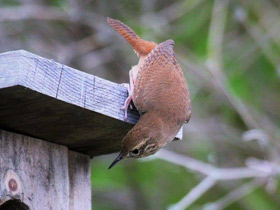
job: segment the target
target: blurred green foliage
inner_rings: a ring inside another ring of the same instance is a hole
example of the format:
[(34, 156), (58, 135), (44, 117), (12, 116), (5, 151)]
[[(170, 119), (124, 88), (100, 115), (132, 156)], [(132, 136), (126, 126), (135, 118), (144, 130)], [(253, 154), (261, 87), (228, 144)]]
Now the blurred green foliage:
[[(276, 148), (279, 155), (280, 123), (280, 53), (280, 5), (278, 0), (224, 0), (226, 6), (214, 13), (221, 0), (190, 0), (186, 1), (150, 0), (139, 1), (123, 0), (119, 1), (67, 0), (0, 0), (0, 10), (9, 7), (22, 7), (19, 14), (0, 13), (0, 52), (22, 48), (107, 79), (120, 83), (128, 81), (128, 69), (138, 61), (130, 48), (106, 23), (107, 16), (119, 19), (131, 27), (143, 38), (159, 42), (169, 39), (174, 39), (177, 58), (183, 69), (188, 82), (192, 101), (192, 118), (189, 124), (185, 125), (183, 141), (175, 142), (167, 146), (169, 150), (207, 162), (215, 166), (227, 168), (244, 166), (247, 158), (252, 157), (279, 163), (271, 149)], [(139, 161), (133, 160), (123, 161), (108, 172), (107, 168), (116, 155), (95, 157), (92, 161), (92, 195), (93, 209), (164, 209), (180, 200), (202, 180), (203, 176), (176, 165), (160, 160)], [(275, 176), (275, 191), (266, 190), (266, 185), (261, 186), (229, 204), (223, 209), (230, 210), (242, 209), (249, 210), (280, 210), (279, 194), (280, 196), (279, 176)], [(194, 210), (203, 209), (206, 204), (216, 201), (251, 180), (220, 181), (187, 209)], [(250, 129), (261, 129), (268, 137), (268, 141), (264, 147), (256, 141), (245, 142), (241, 136)], [(45, 19), (37, 13), (29, 16), (25, 9), (29, 6), (45, 6)], [(210, 28), (216, 23), (214, 17), (225, 11), (225, 24)], [(222, 33), (211, 39), (210, 32), (216, 33), (223, 26)], [(22, 20), (9, 20), (14, 15), (18, 15)], [(222, 39), (220, 44), (215, 42), (215, 38)], [(58, 9), (58, 15), (52, 9)], [(211, 70), (213, 64), (218, 66)]]

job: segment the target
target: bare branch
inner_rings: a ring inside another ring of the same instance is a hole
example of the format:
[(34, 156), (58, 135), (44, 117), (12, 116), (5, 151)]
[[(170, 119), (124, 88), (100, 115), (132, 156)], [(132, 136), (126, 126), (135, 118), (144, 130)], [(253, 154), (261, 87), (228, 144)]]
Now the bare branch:
[(266, 177), (270, 175), (267, 171), (262, 171), (246, 167), (234, 168), (218, 168), (211, 165), (195, 159), (181, 155), (180, 155), (176, 153), (162, 149), (153, 157), (157, 158), (170, 162), (174, 164), (180, 165), (185, 167), (196, 172), (198, 172), (217, 180), (231, 180), (247, 178), (258, 177)]
[(216, 180), (210, 177), (207, 177), (204, 179), (195, 187), (180, 201), (177, 203), (173, 205), (168, 208), (170, 210), (181, 210), (185, 209), (198, 199), (201, 196), (213, 186), (216, 184)]
[(221, 210), (245, 196), (249, 194), (259, 187), (265, 184), (266, 182), (266, 180), (262, 179), (253, 179), (253, 180), (232, 191), (223, 197), (216, 201), (205, 205), (203, 208), (205, 210)]
[(243, 22), (244, 26), (248, 32), (255, 41), (255, 42), (259, 47), (262, 51), (266, 57), (271, 63), (273, 66), (274, 64), (275, 69), (279, 69), (280, 68), (280, 64), (279, 59), (276, 52), (273, 49), (272, 43), (267, 34), (256, 24), (251, 23), (249, 20), (246, 20)]

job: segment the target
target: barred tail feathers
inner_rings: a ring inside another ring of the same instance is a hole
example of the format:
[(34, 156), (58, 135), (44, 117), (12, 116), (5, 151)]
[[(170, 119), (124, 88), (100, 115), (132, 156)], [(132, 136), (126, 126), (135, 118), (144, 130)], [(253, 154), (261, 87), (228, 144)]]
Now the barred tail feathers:
[(107, 22), (124, 38), (132, 47), (136, 52), (139, 55), (145, 55), (149, 54), (156, 45), (156, 43), (150, 41), (146, 41), (140, 38), (133, 30), (123, 23), (121, 21), (107, 17)]

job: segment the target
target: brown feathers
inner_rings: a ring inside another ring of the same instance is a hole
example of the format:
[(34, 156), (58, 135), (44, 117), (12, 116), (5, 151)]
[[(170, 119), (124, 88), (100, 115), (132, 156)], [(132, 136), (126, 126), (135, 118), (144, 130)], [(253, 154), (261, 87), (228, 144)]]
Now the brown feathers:
[(134, 127), (127, 133), (122, 142), (121, 153), (111, 165), (110, 167), (123, 158), (135, 158), (144, 157), (152, 154), (168, 143), (172, 141), (184, 123), (189, 121), (191, 114), (190, 101), (188, 87), (182, 69), (175, 58), (175, 54), (173, 50), (174, 40), (167, 40), (157, 45), (156, 43), (143, 40), (132, 30), (127, 26), (119, 21), (109, 18), (106, 21), (120, 34), (124, 37), (137, 52), (140, 56), (139, 64), (133, 67), (130, 71), (129, 99), (133, 100), (135, 106), (141, 115), (140, 119)]
[(148, 41), (143, 40), (131, 29), (129, 27), (118, 20), (113, 19), (108, 17), (107, 20), (108, 23), (125, 39), (133, 48), (140, 56), (144, 56), (150, 53), (152, 49), (156, 46), (156, 43)]

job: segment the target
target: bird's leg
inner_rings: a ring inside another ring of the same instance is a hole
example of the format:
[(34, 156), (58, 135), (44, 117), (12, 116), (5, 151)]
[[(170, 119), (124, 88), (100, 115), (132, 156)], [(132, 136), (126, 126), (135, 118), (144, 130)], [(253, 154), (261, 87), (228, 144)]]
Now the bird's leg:
[(131, 103), (130, 105), (132, 99), (132, 95), (134, 87), (134, 80), (132, 76), (132, 72), (130, 69), (129, 74), (130, 84), (124, 83), (126, 84), (122, 84), (123, 86), (127, 88), (128, 92), (128, 96), (125, 101), (124, 106), (122, 108), (124, 111), (124, 120), (128, 119), (127, 118), (127, 112), (129, 105), (131, 109), (132, 107)]
[[(129, 94), (130, 100), (131, 102), (133, 93), (134, 89), (135, 79), (133, 76), (133, 70), (130, 70), (129, 73), (130, 87), (129, 85), (130, 89)], [(130, 109), (133, 109), (133, 107), (131, 103), (129, 103), (130, 105)]]
[(126, 83), (121, 85), (123, 85), (123, 86), (127, 88), (128, 92), (128, 96), (125, 101), (124, 106), (120, 109), (124, 110), (124, 120), (128, 119), (127, 118), (127, 114), (128, 106), (129, 106), (132, 99), (131, 93), (130, 90), (130, 85)]

